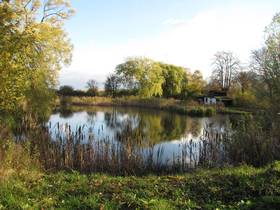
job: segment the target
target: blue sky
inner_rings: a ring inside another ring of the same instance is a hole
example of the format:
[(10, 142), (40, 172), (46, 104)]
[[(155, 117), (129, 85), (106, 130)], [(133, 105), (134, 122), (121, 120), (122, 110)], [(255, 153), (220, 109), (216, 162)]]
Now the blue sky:
[(76, 11), (75, 15), (66, 23), (65, 27), (74, 46), (73, 60), (70, 66), (63, 69), (60, 75), (60, 85), (68, 84), (78, 88), (84, 88), (87, 80), (95, 79), (102, 85), (107, 75), (113, 72), (117, 64), (123, 62), (126, 57), (133, 56), (146, 56), (160, 61), (167, 62), (186, 67), (193, 70), (200, 69), (206, 79), (211, 73), (211, 60), (215, 51), (232, 50), (243, 62), (245, 66), (249, 61), (250, 51), (262, 45), (264, 27), (268, 24), (275, 13), (280, 11), (280, 0), (274, 0), (196, 0), (72, 0), (72, 4)]

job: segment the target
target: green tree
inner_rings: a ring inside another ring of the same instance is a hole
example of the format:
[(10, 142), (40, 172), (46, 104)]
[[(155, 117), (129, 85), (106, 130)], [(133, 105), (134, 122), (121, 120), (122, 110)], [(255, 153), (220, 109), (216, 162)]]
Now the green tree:
[(190, 78), (187, 86), (188, 88), (188, 92), (190, 97), (195, 97), (201, 95), (203, 93), (205, 85), (206, 85), (205, 80), (204, 82), (203, 77), (201, 71), (197, 70), (192, 74), (191, 73)]
[(186, 69), (185, 72), (185, 76), (183, 77), (182, 84), (181, 94), (180, 94), (182, 99), (193, 98), (198, 96), (202, 94), (205, 88), (206, 84), (205, 80), (203, 78), (201, 71), (197, 70), (192, 74), (190, 70)]
[(164, 80), (164, 82), (162, 86), (163, 92), (163, 96), (166, 97), (175, 97), (179, 95), (182, 91), (184, 85), (183, 83), (185, 82), (186, 72), (184, 68), (182, 67), (172, 65), (168, 64), (160, 63), (161, 68), (162, 68)]
[(261, 83), (262, 83), (260, 92), (262, 93), (262, 98), (270, 101), (270, 103), (275, 109), (279, 111), (280, 107), (279, 105), (280, 101), (280, 13), (277, 13), (274, 17), (270, 25), (266, 28), (265, 33), (267, 38), (266, 39), (265, 46), (262, 48), (253, 52), (252, 66), (253, 70), (257, 75)]
[(122, 86), (127, 89), (136, 90), (140, 96), (144, 97), (161, 96), (163, 91), (162, 90), (162, 85), (164, 81), (162, 74), (162, 69), (158, 63), (150, 59), (146, 58), (134, 57), (136, 58), (128, 58), (125, 63), (119, 64), (116, 68), (116, 73), (120, 78), (122, 82)]
[(254, 76), (253, 72), (249, 71), (242, 71), (238, 72), (235, 79), (238, 85), (240, 86), (241, 92), (242, 95), (249, 89), (253, 80)]
[(104, 87), (105, 85), (105, 91), (106, 95), (114, 97), (117, 95), (120, 85), (120, 80), (118, 76), (113, 74), (112, 74), (107, 77)]
[(184, 99), (183, 100), (188, 98), (189, 96), (189, 87), (188, 85), (191, 79), (191, 74), (190, 70), (185, 68), (185, 70), (184, 68), (185, 72), (183, 78), (181, 82), (181, 91), (179, 95), (180, 99)]
[(63, 96), (70, 96), (74, 95), (74, 91), (75, 92), (73, 87), (72, 86), (64, 85), (66, 86), (61, 86), (58, 91), (59, 94)]
[(9, 116), (15, 119), (15, 116), (20, 116), (19, 113), (36, 121), (44, 119), (50, 113), (54, 95), (54, 90), (57, 84), (57, 75), (62, 65), (70, 63), (72, 47), (63, 28), (63, 24), (65, 19), (72, 15), (73, 11), (70, 6), (69, 1), (65, 0), (46, 0), (42, 5), (40, 0), (24, 0), (6, 1), (0, 0), (0, 101), (0, 110), (1, 116)]

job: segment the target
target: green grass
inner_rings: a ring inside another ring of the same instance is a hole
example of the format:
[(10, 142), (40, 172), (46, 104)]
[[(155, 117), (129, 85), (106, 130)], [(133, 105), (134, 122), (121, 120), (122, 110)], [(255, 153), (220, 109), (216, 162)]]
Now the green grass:
[(123, 177), (116, 177), (103, 174), (97, 174), (83, 175), (77, 172), (44, 173), (36, 170), (22, 170), (18, 171), (8, 170), (0, 170), (0, 209), (212, 209), (279, 209), (280, 203), (280, 162), (276, 162), (273, 166), (258, 169), (246, 166), (222, 169), (203, 170), (194, 172), (190, 174), (185, 174), (170, 176), (158, 176), (152, 175), (140, 177), (131, 176)]

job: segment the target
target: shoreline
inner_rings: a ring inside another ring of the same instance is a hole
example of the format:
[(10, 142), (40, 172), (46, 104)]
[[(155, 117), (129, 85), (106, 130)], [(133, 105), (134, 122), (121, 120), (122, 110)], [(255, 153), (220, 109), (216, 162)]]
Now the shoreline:
[(218, 114), (243, 115), (253, 114), (253, 111), (244, 111), (239, 108), (235, 107), (227, 107), (216, 105), (202, 105), (197, 103), (193, 101), (186, 101), (171, 99), (153, 98), (147, 99), (143, 99), (136, 97), (108, 98), (110, 97), (67, 97), (61, 98), (60, 96), (57, 106), (60, 106), (62, 100), (65, 100), (68, 106), (91, 107), (91, 106), (110, 107), (130, 107), (152, 109), (158, 109), (164, 111), (168, 111), (186, 115), (196, 117), (212, 116)]

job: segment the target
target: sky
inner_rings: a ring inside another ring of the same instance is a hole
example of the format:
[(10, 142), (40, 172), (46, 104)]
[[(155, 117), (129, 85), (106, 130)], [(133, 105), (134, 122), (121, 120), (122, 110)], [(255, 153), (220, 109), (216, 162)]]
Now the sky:
[(201, 70), (205, 79), (209, 78), (214, 54), (218, 51), (232, 51), (242, 62), (245, 66), (249, 63), (251, 51), (260, 48), (264, 41), (264, 29), (271, 21), (274, 15), (280, 11), (280, 0), (153, 0), (72, 0), (72, 4), (77, 13), (64, 25), (74, 47), (72, 63), (60, 72), (60, 85), (70, 85), (78, 89), (85, 89), (88, 79), (95, 79), (102, 88), (107, 75), (114, 72), (116, 65), (124, 62), (127, 57), (144, 56), (155, 60), (180, 66), (194, 70)]

